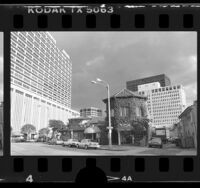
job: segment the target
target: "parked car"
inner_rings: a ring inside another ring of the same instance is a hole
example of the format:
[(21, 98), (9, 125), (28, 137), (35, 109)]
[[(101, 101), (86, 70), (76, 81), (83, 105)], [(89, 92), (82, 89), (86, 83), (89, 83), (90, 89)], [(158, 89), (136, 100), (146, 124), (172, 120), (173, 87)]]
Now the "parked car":
[(163, 146), (162, 139), (159, 137), (154, 137), (149, 141), (148, 146), (151, 147), (157, 147), (162, 148)]
[(21, 135), (14, 135), (16, 136), (12, 136), (11, 141), (14, 142), (25, 142), (26, 141), (25, 138)]
[(55, 145), (57, 140), (55, 139), (50, 139), (50, 141), (49, 139), (47, 143), (50, 145)]
[(39, 142), (43, 142), (47, 141), (47, 138), (43, 137), (40, 137), (35, 141)]
[(78, 147), (79, 141), (76, 139), (68, 139), (68, 140), (63, 142), (63, 146), (76, 147)]
[(96, 149), (100, 147), (99, 143), (97, 142), (95, 142), (90, 139), (82, 139), (84, 140), (80, 140), (82, 141), (78, 143), (78, 148), (86, 148), (84, 149), (92, 148)]
[(58, 145), (62, 145), (63, 144), (63, 140), (56, 140), (56, 144)]

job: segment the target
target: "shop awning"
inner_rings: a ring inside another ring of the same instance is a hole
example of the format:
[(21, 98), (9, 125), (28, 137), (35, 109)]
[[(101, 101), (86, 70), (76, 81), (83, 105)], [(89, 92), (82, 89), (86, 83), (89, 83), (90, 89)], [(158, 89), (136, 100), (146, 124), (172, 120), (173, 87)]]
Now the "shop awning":
[(84, 130), (85, 135), (86, 134), (99, 133), (100, 131), (101, 130), (97, 127), (95, 126), (93, 127), (89, 127)]

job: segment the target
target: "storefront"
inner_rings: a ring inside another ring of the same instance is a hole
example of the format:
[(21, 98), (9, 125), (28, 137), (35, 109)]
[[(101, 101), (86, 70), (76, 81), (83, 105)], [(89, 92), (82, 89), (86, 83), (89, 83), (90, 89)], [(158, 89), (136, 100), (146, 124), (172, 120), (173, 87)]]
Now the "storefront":
[(100, 132), (101, 132), (99, 128), (96, 126), (92, 125), (88, 127), (84, 130), (84, 132), (85, 138), (100, 142)]

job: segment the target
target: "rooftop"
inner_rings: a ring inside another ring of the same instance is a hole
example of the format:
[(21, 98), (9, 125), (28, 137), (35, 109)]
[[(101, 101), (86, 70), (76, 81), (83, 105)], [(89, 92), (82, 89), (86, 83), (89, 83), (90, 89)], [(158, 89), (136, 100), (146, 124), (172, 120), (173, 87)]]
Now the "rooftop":
[[(138, 92), (134, 92), (129, 90), (125, 88), (121, 90), (110, 97), (111, 98), (122, 98), (131, 97), (140, 98), (147, 99), (147, 97), (143, 95), (138, 94)], [(107, 99), (107, 98), (102, 100), (105, 102)]]
[(169, 77), (164, 74), (160, 74), (158, 75), (150, 76), (142, 78), (136, 79), (129, 81), (126, 82), (128, 83), (133, 81), (137, 81), (146, 79), (150, 79), (156, 77), (163, 76), (169, 78)]

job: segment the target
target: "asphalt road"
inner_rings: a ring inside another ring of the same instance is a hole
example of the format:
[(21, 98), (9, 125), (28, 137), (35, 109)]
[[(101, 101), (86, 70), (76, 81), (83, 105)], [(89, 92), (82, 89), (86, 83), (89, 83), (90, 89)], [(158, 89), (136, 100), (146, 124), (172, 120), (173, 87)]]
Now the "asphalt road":
[(196, 155), (196, 150), (192, 149), (183, 149), (172, 146), (165, 146), (163, 149), (157, 148), (138, 147), (134, 146), (113, 146), (113, 148), (111, 151), (108, 147), (104, 146), (103, 145), (101, 149), (86, 149), (88, 150), (83, 149), (64, 147), (60, 145), (49, 145), (45, 143), (12, 143), (11, 146), (11, 155), (14, 156), (20, 155), (31, 156), (78, 156), (84, 155), (87, 156), (107, 156), (120, 155), (118, 156), (125, 155), (142, 155), (146, 156), (151, 155)]

